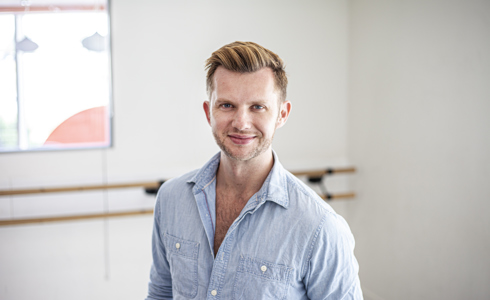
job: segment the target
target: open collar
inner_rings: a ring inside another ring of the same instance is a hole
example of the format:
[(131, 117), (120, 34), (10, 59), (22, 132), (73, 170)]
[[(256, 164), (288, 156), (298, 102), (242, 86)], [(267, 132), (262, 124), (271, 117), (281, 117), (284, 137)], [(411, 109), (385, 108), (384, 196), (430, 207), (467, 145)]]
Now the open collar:
[[(266, 201), (271, 201), (276, 203), (287, 209), (289, 204), (287, 180), (287, 172), (279, 161), (278, 157), (274, 150), (273, 151), (274, 164), (271, 170), (259, 191), (256, 193), (257, 205), (258, 205)], [(218, 152), (187, 182), (190, 183), (194, 183), (193, 191), (195, 195), (215, 180), (217, 170), (219, 165), (221, 152)]]

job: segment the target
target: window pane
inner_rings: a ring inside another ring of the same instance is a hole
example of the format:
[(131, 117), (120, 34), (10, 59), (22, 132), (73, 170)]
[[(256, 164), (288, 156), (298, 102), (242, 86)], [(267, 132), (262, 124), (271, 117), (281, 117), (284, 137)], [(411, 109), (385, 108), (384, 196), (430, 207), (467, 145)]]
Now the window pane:
[[(102, 13), (65, 13), (61, 14), (40, 14), (24, 15), (23, 20), (23, 33), (38, 44), (39, 48), (34, 52), (20, 54), (23, 89), (25, 120), (27, 135), (27, 144), (30, 149), (43, 146), (51, 133), (67, 119), (85, 110), (96, 107), (107, 107), (109, 103), (109, 67), (108, 54), (104, 51), (100, 52), (90, 51), (82, 46), (82, 40), (97, 32), (107, 35), (107, 15)], [(109, 145), (108, 139), (101, 144)]]

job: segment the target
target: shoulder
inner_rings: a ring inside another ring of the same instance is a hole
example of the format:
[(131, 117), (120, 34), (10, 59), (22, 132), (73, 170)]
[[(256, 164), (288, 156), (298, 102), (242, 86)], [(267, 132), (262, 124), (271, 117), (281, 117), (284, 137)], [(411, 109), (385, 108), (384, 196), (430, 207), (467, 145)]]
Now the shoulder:
[(164, 207), (167, 210), (172, 209), (170, 208), (177, 209), (181, 205), (185, 205), (185, 203), (194, 199), (192, 190), (194, 183), (190, 181), (199, 170), (194, 170), (178, 177), (173, 178), (168, 180), (163, 183), (158, 192), (156, 198), (156, 206), (157, 212)]
[(314, 229), (314, 231), (311, 242), (316, 243), (318, 238), (321, 236), (328, 238), (332, 241), (338, 238), (352, 239), (352, 234), (348, 225), (344, 218), (335, 212), (333, 208), (327, 203), (313, 190), (302, 181), (286, 170), (287, 187), (289, 198), (289, 209), (295, 212), (298, 216), (307, 220)]
[(344, 218), (335, 212), (333, 208), (327, 203), (313, 190), (298, 178), (286, 170), (283, 170), (283, 182), (286, 186), (282, 187), (287, 191), (288, 205), (288, 211), (296, 218), (303, 220), (303, 224), (311, 230), (313, 243), (319, 235), (326, 235), (332, 237), (340, 235), (349, 237), (352, 236), (351, 232)]
[(286, 170), (284, 170), (284, 176), (286, 179), (286, 188), (288, 193), (289, 203), (293, 208), (301, 210), (306, 210), (311, 213), (322, 215), (329, 214), (336, 215), (335, 211), (333, 210), (331, 206), (324, 201), (319, 195), (301, 180), (297, 177)]
[(158, 192), (158, 196), (157, 197), (161, 195), (162, 194), (166, 194), (174, 192), (176, 190), (180, 190), (183, 188), (191, 188), (193, 184), (189, 183), (199, 170), (200, 169), (196, 169), (183, 175), (168, 180), (163, 183)]
[(196, 169), (178, 177), (167, 180), (160, 188), (158, 194), (158, 198), (169, 194), (179, 193), (185, 190), (190, 190), (191, 192), (193, 188), (202, 188), (211, 181), (212, 181), (215, 176), (219, 163), (220, 159), (219, 152), (211, 158), (205, 165), (198, 169)]

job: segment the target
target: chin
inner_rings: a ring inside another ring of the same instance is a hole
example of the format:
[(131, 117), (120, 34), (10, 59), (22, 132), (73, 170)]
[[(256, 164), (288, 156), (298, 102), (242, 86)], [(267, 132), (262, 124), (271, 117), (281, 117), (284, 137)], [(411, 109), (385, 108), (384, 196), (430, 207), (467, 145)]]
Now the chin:
[(239, 161), (248, 161), (253, 159), (261, 155), (269, 149), (269, 147), (256, 147), (252, 149), (248, 150), (242, 149), (246, 147), (237, 147), (240, 149), (234, 149), (221, 145), (220, 146), (220, 147), (223, 152), (228, 157), (234, 160)]
[(231, 151), (225, 147), (224, 147), (220, 149), (223, 151), (222, 152), (228, 157), (234, 160), (239, 161), (247, 161), (255, 157), (256, 157), (255, 153), (244, 153), (237, 151)]

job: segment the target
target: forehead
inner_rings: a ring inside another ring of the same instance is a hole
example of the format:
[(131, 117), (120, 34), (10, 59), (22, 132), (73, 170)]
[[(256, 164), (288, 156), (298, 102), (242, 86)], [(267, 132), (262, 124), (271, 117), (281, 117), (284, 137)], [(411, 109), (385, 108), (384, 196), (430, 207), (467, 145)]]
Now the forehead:
[(270, 68), (264, 68), (252, 73), (239, 73), (228, 70), (222, 67), (218, 67), (215, 72), (213, 78), (213, 87), (212, 98), (232, 98), (228, 100), (246, 98), (258, 98), (254, 100), (265, 100), (270, 98), (277, 99), (278, 94), (275, 88), (274, 74)]

